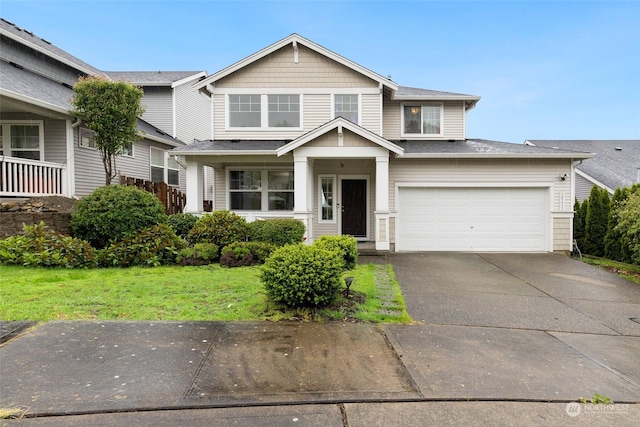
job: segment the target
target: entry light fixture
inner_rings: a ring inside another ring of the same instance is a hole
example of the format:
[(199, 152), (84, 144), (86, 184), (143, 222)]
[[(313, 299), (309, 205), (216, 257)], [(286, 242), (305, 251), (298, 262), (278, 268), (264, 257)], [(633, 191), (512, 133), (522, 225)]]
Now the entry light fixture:
[(568, 175), (566, 173), (562, 173), (561, 175), (560, 173), (560, 178), (563, 182), (564, 181), (566, 180)]

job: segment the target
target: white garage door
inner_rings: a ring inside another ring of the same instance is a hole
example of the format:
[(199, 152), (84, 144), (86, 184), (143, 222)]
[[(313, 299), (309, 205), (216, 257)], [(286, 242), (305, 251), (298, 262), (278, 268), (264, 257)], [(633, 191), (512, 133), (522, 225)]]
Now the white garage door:
[(547, 246), (547, 219), (548, 215), (547, 188), (441, 188), (405, 187), (399, 189), (399, 231), (396, 246), (397, 250), (410, 251), (483, 251), (512, 252), (545, 251)]

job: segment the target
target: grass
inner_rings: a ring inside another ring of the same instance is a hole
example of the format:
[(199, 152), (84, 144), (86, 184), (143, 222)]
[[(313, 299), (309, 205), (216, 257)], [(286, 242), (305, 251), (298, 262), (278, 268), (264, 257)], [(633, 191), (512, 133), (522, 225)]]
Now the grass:
[(602, 258), (594, 257), (585, 254), (580, 260), (588, 264), (597, 266), (618, 275), (619, 276), (636, 283), (640, 285), (640, 266), (631, 264), (623, 263)]
[[(0, 266), (0, 320), (24, 320), (40, 321), (63, 320), (167, 320), (194, 321), (310, 320), (321, 321), (347, 318), (377, 322), (388, 321), (389, 316), (377, 314), (378, 306), (374, 279), (375, 265), (363, 265), (350, 272), (356, 279), (351, 289), (355, 293), (364, 295), (363, 304), (356, 304), (340, 296), (331, 309), (310, 309), (288, 310), (269, 301), (259, 279), (259, 267), (224, 268), (216, 264), (202, 267), (177, 267), (71, 270)], [(393, 321), (411, 321), (405, 311)]]

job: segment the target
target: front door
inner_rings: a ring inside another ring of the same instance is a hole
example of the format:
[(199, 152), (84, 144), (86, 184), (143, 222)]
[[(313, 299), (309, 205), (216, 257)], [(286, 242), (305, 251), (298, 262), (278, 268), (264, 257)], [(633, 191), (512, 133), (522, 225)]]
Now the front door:
[(366, 216), (366, 199), (367, 183), (366, 179), (343, 179), (341, 186), (341, 201), (342, 203), (341, 212), (342, 234), (347, 234), (356, 237), (366, 237), (367, 231)]

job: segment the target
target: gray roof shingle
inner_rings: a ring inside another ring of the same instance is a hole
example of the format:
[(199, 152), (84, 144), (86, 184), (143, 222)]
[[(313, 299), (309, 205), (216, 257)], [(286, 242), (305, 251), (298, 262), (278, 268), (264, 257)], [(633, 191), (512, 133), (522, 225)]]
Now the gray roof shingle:
[(577, 169), (612, 189), (630, 186), (640, 181), (639, 177), (640, 171), (640, 140), (528, 140), (528, 142), (539, 147), (550, 147), (555, 149), (587, 151), (596, 153), (595, 157), (576, 166)]
[(105, 72), (112, 80), (121, 80), (135, 84), (144, 85), (159, 86), (161, 85), (168, 86), (177, 81), (202, 73), (204, 71), (107, 71)]
[(196, 142), (173, 150), (186, 153), (207, 152), (207, 153), (226, 152), (236, 152), (241, 153), (273, 151), (274, 156), (277, 150), (291, 141), (287, 140), (206, 140)]
[(395, 98), (444, 98), (449, 97), (462, 98), (467, 97), (471, 99), (479, 99), (480, 97), (472, 95), (450, 92), (439, 91), (427, 89), (416, 88), (404, 86), (399, 86), (395, 94)]
[(466, 139), (468, 140), (440, 141), (415, 141), (402, 140), (393, 142), (403, 148), (405, 155), (409, 156), (414, 155), (451, 155), (455, 156), (466, 155), (474, 155), (528, 157), (552, 157), (556, 156), (581, 158), (588, 157), (588, 153), (569, 150), (558, 150), (551, 148), (529, 146), (504, 142), (479, 139)]

